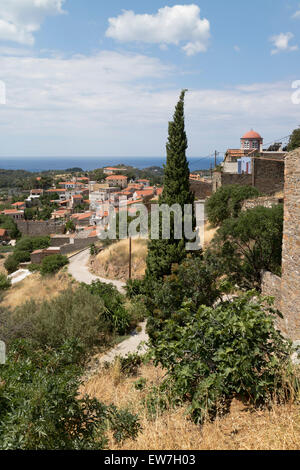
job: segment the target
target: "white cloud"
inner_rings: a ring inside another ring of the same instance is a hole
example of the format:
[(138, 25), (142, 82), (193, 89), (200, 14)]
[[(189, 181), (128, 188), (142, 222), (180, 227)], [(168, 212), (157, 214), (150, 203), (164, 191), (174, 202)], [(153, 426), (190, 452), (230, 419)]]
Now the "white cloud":
[(1, 0), (0, 5), (0, 40), (11, 41), (23, 44), (30, 45), (34, 45), (34, 33), (38, 31), (46, 16), (65, 13), (62, 8), (65, 0)]
[(182, 48), (185, 53), (190, 56), (207, 50), (210, 34), (210, 23), (206, 18), (201, 19), (200, 14), (200, 8), (194, 4), (189, 5), (176, 5), (172, 7), (166, 7), (159, 9), (157, 13), (153, 15), (147, 14), (136, 14), (132, 11), (125, 11), (120, 15), (114, 18), (109, 18), (109, 27), (106, 32), (106, 36), (124, 42), (137, 41), (147, 43), (156, 43), (162, 45), (173, 44), (177, 46), (182, 43), (186, 43)]
[(300, 9), (296, 11), (292, 16), (293, 19), (299, 19), (300, 17)]
[[(164, 155), (168, 124), (179, 96), (180, 89), (174, 87), (177, 70), (165, 65), (162, 61), (139, 54), (129, 54), (103, 51), (92, 56), (56, 57), (43, 58), (26, 56), (0, 57), (1, 80), (5, 81), (7, 93), (7, 104), (0, 107), (1, 151), (2, 156), (17, 155), (26, 156), (57, 155), (88, 155), (92, 156), (103, 155)], [(195, 89), (188, 92), (186, 98), (186, 121), (190, 155), (205, 155), (210, 152), (212, 143), (221, 151), (239, 144), (239, 136), (249, 128), (255, 127), (268, 141), (287, 134), (298, 124), (299, 107), (292, 104), (291, 98), (292, 92), (291, 83), (256, 83), (225, 89)]]
[(290, 41), (294, 38), (294, 34), (290, 32), (286, 33), (280, 33), (279, 35), (275, 35), (270, 38), (270, 40), (275, 48), (276, 49), (272, 49), (271, 54), (273, 55), (278, 53), (279, 52), (290, 51), (294, 51), (298, 50), (298, 46), (296, 45), (289, 45)]

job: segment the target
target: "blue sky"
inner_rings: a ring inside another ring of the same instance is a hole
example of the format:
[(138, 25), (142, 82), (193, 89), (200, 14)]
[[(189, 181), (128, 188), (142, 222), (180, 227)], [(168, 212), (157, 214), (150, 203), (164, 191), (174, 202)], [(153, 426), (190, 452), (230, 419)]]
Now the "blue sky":
[(0, 156), (164, 156), (168, 124), (181, 89), (189, 88), (186, 100), (186, 119), (190, 156), (206, 156), (216, 149), (222, 152), (227, 148), (239, 146), (239, 137), (252, 127), (259, 131), (268, 142), (289, 134), (300, 122), (300, 106), (292, 102), (292, 83), (300, 78), (300, 0), (255, 0), (246, 3), (239, 0), (163, 1), (118, 1), (103, 2), (96, 0), (2, 0), (0, 6), (0, 79), (6, 86), (6, 104), (0, 104)]

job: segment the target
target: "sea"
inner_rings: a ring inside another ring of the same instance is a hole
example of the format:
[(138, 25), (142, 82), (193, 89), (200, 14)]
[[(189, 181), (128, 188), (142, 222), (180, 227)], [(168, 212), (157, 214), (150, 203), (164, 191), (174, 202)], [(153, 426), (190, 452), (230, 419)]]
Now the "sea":
[[(113, 166), (118, 164), (122, 164), (142, 169), (154, 166), (162, 167), (166, 162), (166, 157), (22, 157), (0, 157), (0, 169), (13, 170), (24, 170), (32, 172), (40, 172), (50, 170), (64, 170), (70, 168), (77, 167), (81, 168), (85, 171), (90, 171), (97, 168), (102, 168), (106, 166)], [(211, 165), (214, 166), (214, 158), (188, 157), (189, 165), (191, 171), (199, 170), (210, 169)], [(218, 159), (219, 164), (222, 160)]]

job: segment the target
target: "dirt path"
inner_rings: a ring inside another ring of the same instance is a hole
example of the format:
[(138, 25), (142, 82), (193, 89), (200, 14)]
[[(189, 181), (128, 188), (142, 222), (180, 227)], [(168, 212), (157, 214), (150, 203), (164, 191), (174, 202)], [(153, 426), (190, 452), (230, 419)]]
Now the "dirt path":
[(117, 288), (119, 292), (124, 294), (125, 290), (125, 283), (121, 281), (115, 280), (111, 280), (97, 276), (91, 273), (90, 273), (88, 265), (89, 260), (90, 256), (89, 249), (81, 252), (75, 255), (69, 259), (70, 263), (68, 267), (69, 273), (79, 282), (83, 282), (87, 284), (91, 284), (95, 280), (99, 280), (104, 283), (113, 284)]

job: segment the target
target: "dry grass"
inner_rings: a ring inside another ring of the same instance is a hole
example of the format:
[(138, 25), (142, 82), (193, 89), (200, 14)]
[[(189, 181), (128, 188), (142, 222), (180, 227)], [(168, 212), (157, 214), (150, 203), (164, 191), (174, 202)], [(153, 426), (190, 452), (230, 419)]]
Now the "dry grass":
[(205, 224), (204, 231), (204, 247), (206, 247), (210, 244), (216, 233), (218, 229), (218, 227), (216, 228), (212, 228), (208, 222)]
[(2, 273), (6, 275), (7, 275), (7, 272), (4, 266), (4, 264), (6, 260), (6, 259), (9, 255), (11, 253), (2, 253), (0, 254), (4, 257), (2, 258), (1, 256), (0, 261), (0, 273)]
[(151, 365), (143, 366), (140, 370), (140, 375), (147, 379), (147, 385), (144, 391), (137, 391), (132, 384), (137, 379), (125, 377), (121, 374), (117, 363), (111, 369), (99, 371), (99, 374), (91, 378), (81, 389), (81, 393), (86, 393), (108, 404), (112, 403), (122, 407), (127, 406), (130, 410), (139, 414), (143, 430), (136, 440), (128, 440), (122, 445), (116, 445), (111, 439), (110, 444), (110, 450), (236, 450), (296, 450), (300, 448), (300, 407), (294, 404), (280, 405), (274, 405), (271, 410), (257, 411), (246, 409), (242, 403), (234, 401), (228, 415), (213, 422), (208, 422), (201, 428), (197, 426), (188, 419), (184, 408), (173, 410), (157, 416), (155, 420), (149, 420), (141, 401), (152, 384), (158, 384), (163, 376), (163, 371)]
[[(129, 247), (129, 240), (122, 240), (114, 244), (99, 254), (93, 264), (93, 271), (97, 275), (111, 279), (126, 280), (128, 279)], [(144, 276), (146, 267), (147, 247), (147, 240), (137, 239), (132, 241), (132, 275), (133, 279), (139, 279)]]
[(32, 300), (40, 301), (44, 300), (48, 300), (59, 294), (62, 291), (66, 289), (71, 285), (72, 281), (67, 273), (62, 272), (52, 277), (43, 277), (38, 273), (33, 274), (25, 279), (21, 282), (11, 287), (5, 294), (2, 305), (7, 307), (14, 308), (21, 305), (27, 301)]

